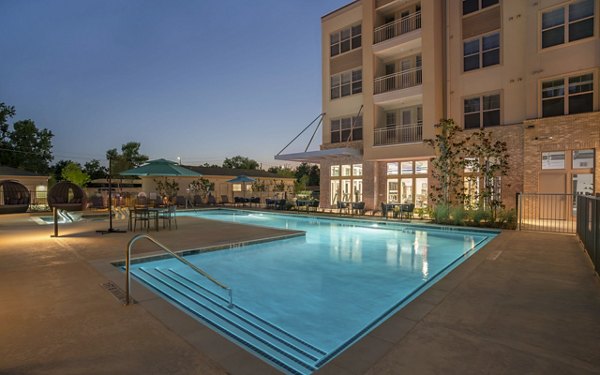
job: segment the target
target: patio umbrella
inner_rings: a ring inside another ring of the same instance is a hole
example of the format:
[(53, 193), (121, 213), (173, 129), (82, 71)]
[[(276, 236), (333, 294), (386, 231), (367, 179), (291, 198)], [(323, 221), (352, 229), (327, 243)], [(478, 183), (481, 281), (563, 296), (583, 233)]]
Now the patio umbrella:
[(245, 175), (240, 175), (226, 182), (237, 184), (238, 183), (244, 184), (243, 195), (245, 199), (246, 186), (244, 185), (249, 182), (254, 182), (257, 180), (256, 179), (249, 177)]
[(146, 162), (144, 165), (118, 173), (121, 175), (138, 176), (201, 176), (202, 174), (183, 167), (176, 162), (164, 159), (157, 159)]
[(183, 167), (176, 162), (164, 159), (157, 159), (146, 162), (144, 165), (118, 173), (127, 176), (154, 176), (158, 177), (161, 176), (165, 177), (165, 182), (169, 176), (170, 177), (202, 176), (202, 174)]

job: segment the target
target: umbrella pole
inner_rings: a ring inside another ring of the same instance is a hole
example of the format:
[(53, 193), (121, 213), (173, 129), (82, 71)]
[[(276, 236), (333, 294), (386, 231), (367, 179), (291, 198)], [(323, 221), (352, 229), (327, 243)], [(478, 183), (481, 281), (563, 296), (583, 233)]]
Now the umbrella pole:
[(112, 211), (112, 158), (109, 158), (109, 163), (108, 184), (109, 190), (108, 199), (109, 221), (109, 228), (106, 230), (102, 230), (96, 231), (103, 235), (109, 233), (125, 233), (125, 231), (113, 228)]

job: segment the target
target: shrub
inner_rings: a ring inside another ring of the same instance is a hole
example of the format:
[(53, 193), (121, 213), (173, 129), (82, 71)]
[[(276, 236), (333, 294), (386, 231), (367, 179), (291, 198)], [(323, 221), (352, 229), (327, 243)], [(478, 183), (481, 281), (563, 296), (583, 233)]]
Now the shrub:
[(473, 212), (473, 222), (477, 225), (481, 225), (482, 220), (483, 221), (489, 221), (491, 217), (491, 213), (487, 210), (481, 209), (479, 209)]
[(433, 209), (433, 213), (432, 211), (434, 222), (441, 224), (449, 222), (450, 214), (449, 206), (441, 204), (437, 204)]
[(463, 206), (455, 206), (451, 207), (450, 211), (451, 223), (455, 225), (463, 225), (465, 224), (466, 212)]

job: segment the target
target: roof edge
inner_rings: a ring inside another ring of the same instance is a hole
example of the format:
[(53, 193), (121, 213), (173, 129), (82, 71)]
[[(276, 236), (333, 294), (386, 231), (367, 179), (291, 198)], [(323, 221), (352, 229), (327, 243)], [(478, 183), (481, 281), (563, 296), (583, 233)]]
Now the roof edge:
[(361, 2), (361, 0), (357, 0), (350, 2), (351, 3), (345, 5), (330, 12), (321, 17), (321, 21), (323, 22), (327, 18), (338, 12), (342, 11), (343, 10), (348, 10), (350, 9), (346, 9), (354, 6)]

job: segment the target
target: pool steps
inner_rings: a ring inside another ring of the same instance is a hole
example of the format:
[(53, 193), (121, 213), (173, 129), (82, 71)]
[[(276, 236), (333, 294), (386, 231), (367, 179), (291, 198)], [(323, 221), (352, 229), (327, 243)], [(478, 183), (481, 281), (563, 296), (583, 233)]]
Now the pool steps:
[(247, 347), (266, 360), (292, 374), (310, 374), (316, 370), (328, 353), (314, 346), (239, 306), (229, 308), (227, 299), (210, 290), (197, 281), (192, 280), (173, 269), (160, 267), (152, 268), (140, 267), (132, 271), (133, 275), (166, 297), (174, 301), (180, 306), (221, 333)]

